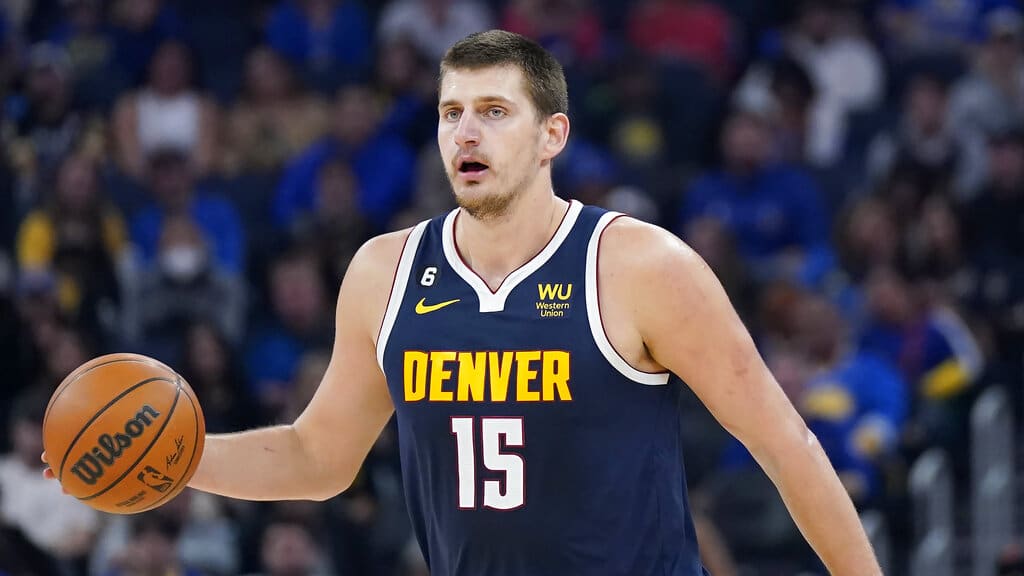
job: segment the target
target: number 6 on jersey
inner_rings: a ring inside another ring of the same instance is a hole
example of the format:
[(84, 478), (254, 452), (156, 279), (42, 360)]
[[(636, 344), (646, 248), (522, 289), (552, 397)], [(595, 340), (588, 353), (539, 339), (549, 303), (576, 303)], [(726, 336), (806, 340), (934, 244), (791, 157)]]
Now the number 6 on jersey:
[[(501, 452), (503, 437), (505, 446), (524, 447), (524, 427), (522, 418), (482, 417), (480, 421), (483, 464), (488, 470), (505, 473), (504, 493), (501, 489), (502, 481), (486, 479), (483, 483), (483, 507), (500, 510), (511, 510), (521, 506), (525, 503), (524, 459), (518, 454)], [(475, 509), (477, 484), (475, 454), (474, 417), (452, 417), (451, 430), (456, 438), (458, 477), (458, 500), (460, 509)]]

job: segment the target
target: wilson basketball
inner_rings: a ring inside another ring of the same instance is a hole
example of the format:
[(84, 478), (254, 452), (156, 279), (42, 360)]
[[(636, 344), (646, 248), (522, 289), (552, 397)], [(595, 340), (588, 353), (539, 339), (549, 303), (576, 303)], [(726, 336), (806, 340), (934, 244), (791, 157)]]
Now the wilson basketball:
[(116, 514), (132, 514), (155, 508), (172, 499), (184, 489), (199, 463), (204, 447), (205, 425), (201, 408), (190, 386), (169, 367), (151, 358), (134, 354), (112, 354), (90, 360), (69, 374), (52, 395), (43, 421), (43, 440), (48, 462), (54, 474), (68, 493), (96, 509)]

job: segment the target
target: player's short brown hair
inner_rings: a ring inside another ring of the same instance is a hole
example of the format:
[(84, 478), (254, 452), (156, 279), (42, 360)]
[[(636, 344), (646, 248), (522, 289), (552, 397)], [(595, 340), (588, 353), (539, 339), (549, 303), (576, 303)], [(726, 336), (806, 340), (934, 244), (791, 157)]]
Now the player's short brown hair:
[(443, 57), (440, 67), (440, 78), (444, 76), (445, 72), (452, 69), (477, 69), (509, 65), (518, 67), (523, 74), (527, 91), (539, 117), (544, 118), (556, 113), (568, 113), (568, 96), (566, 82), (562, 66), (552, 55), (537, 43), (521, 35), (501, 30), (490, 30), (469, 35), (452, 46)]

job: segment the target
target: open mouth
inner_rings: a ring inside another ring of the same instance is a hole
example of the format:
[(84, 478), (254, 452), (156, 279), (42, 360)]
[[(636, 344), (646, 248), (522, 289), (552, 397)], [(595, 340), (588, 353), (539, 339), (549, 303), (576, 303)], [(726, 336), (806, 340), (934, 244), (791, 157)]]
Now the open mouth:
[(458, 165), (458, 170), (461, 174), (468, 175), (474, 175), (479, 174), (488, 169), (488, 165), (477, 161), (463, 161)]

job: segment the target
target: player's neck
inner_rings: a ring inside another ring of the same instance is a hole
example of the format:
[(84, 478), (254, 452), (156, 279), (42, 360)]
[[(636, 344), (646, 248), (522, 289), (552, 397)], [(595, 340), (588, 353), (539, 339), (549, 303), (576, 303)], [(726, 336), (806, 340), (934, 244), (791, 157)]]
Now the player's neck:
[(518, 199), (507, 215), (500, 218), (482, 221), (470, 216), (464, 211), (459, 214), (454, 230), (456, 243), (460, 254), (470, 268), (487, 283), (492, 290), (496, 289), (507, 275), (527, 262), (541, 251), (554, 235), (568, 209), (568, 203), (550, 192), (550, 187), (546, 194), (528, 194)]

